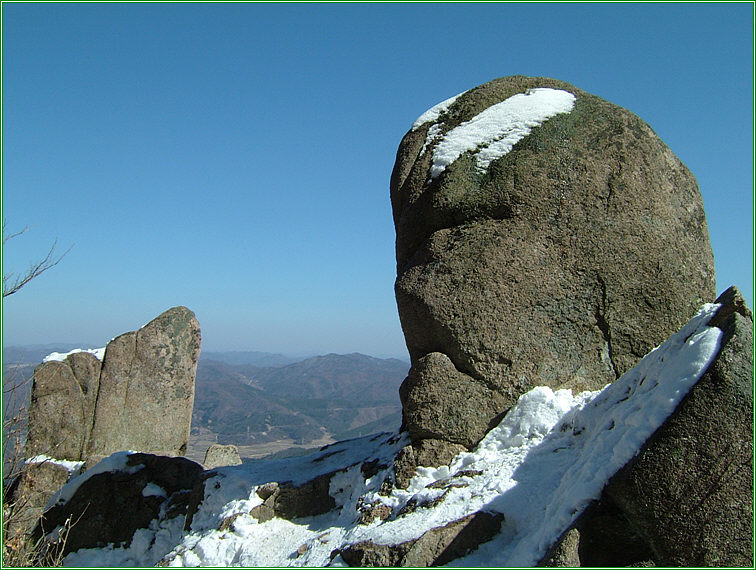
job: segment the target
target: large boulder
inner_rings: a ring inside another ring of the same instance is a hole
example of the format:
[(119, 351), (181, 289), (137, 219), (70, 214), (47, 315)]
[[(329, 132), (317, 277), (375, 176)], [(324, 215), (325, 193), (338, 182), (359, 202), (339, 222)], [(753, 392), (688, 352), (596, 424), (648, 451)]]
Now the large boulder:
[(28, 415), (29, 419), (24, 455), (35, 460), (24, 466), (6, 497), (13, 504), (14, 520), (23, 521), (16, 526), (28, 530), (35, 522), (46, 502), (68, 476), (66, 462), (85, 462), (85, 468), (91, 467), (106, 455), (120, 450), (134, 450), (174, 455), (183, 455), (189, 434), (194, 395), (194, 385), (200, 345), (199, 325), (192, 312), (184, 307), (176, 307), (165, 312), (138, 331), (124, 334), (111, 341), (105, 351), (104, 364), (91, 352), (72, 352), (62, 359), (45, 362), (35, 369)]
[(672, 566), (693, 567), (716, 566), (753, 566), (753, 318), (737, 288), (731, 287), (716, 300), (721, 306), (707, 324), (722, 329), (719, 351), (707, 370), (664, 423), (643, 445), (636, 456), (609, 480), (599, 500), (590, 506), (563, 535), (541, 562), (543, 566), (619, 567), (634, 566)]
[[(714, 264), (701, 197), (694, 177), (644, 121), (626, 110), (559, 80), (517, 76), (492, 80), (426, 112), (401, 141), (391, 180), (391, 195), (396, 232), (397, 267), (396, 298), (413, 368), (401, 389), (404, 423), (414, 441), (429, 437), (470, 446), (524, 393), (536, 385), (595, 390), (614, 380), (685, 323), (701, 304), (715, 296)], [(459, 421), (475, 409), (475, 421)]]
[(201, 342), (199, 325), (193, 313), (185, 307), (175, 307), (163, 313), (137, 331), (122, 334), (108, 344), (105, 352), (100, 379), (100, 386), (88, 452), (91, 462), (121, 450), (133, 450), (171, 456), (184, 455), (189, 436), (194, 397), (195, 377)]
[(29, 425), (25, 451), (27, 458), (41, 455), (73, 461), (86, 460), (90, 466), (112, 452), (129, 449), (168, 455), (182, 455), (188, 440), (194, 396), (194, 387), (201, 340), (199, 325), (193, 313), (185, 307), (176, 307), (166, 311), (139, 330), (120, 335), (107, 345), (103, 362), (89, 352), (73, 352), (63, 359), (46, 362), (35, 368), (29, 410)]
[(111, 543), (129, 545), (137, 529), (145, 528), (162, 513), (165, 518), (185, 516), (191, 494), (203, 471), (202, 466), (186, 458), (161, 456), (141, 453), (127, 454), (115, 454), (90, 472), (80, 475), (60, 491), (61, 497), (45, 511), (32, 535), (37, 541), (59, 527), (66, 527), (66, 541), (56, 545), (64, 555), (82, 548), (103, 547)]

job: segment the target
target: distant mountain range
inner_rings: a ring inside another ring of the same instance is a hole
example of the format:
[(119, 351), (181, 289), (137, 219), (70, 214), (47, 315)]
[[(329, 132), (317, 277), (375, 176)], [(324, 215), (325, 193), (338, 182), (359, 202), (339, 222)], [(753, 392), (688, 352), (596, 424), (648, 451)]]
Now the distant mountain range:
[(302, 446), (327, 435), (342, 439), (398, 428), (402, 411), (397, 391), (408, 370), (409, 363), (396, 359), (380, 359), (356, 353), (345, 355), (332, 354), (310, 358), (283, 366), (263, 367), (246, 364), (232, 364), (202, 357), (198, 367), (193, 426), (206, 428), (219, 435), (218, 442), (251, 445), (289, 438)]
[(294, 363), (302, 360), (306, 357), (299, 357), (275, 353), (252, 351), (226, 351), (220, 352), (206, 351), (202, 351), (201, 356), (201, 360), (211, 360), (233, 365), (251, 365), (259, 367), (279, 367)]
[[(397, 428), (401, 421), (401, 407), (397, 391), (409, 368), (409, 363), (401, 360), (377, 358), (357, 353), (344, 355), (332, 354), (303, 359), (281, 354), (251, 351), (231, 352), (206, 352), (201, 355), (197, 372), (195, 400), (192, 422), (193, 433), (201, 428), (216, 435), (219, 443), (232, 443), (242, 446), (289, 440), (298, 445), (306, 445), (328, 436), (339, 440)], [(29, 381), (35, 368), (50, 352), (66, 352), (78, 346), (67, 344), (3, 347), (3, 378), (21, 386), (14, 408), (28, 401)]]

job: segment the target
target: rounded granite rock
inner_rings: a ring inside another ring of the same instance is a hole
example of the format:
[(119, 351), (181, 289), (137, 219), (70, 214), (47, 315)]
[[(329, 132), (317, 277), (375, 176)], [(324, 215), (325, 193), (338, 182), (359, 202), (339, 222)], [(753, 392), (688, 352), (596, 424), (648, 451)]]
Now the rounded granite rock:
[[(470, 90), (421, 117), (401, 141), (391, 181), (391, 195), (396, 232), (397, 267), (396, 294), (399, 313), (413, 367), (402, 389), (405, 428), (416, 438), (433, 437), (472, 446), (490, 424), (530, 388), (542, 384), (553, 388), (598, 389), (613, 381), (688, 320), (701, 304), (715, 297), (715, 271), (701, 196), (695, 178), (647, 124), (630, 112), (564, 82), (552, 79), (517, 76), (498, 79)], [(473, 409), (480, 415), (470, 422), (443, 421), (437, 411), (454, 417)], [(417, 408), (444, 396), (449, 395), (436, 411)], [(470, 391), (462, 389), (466, 377)]]

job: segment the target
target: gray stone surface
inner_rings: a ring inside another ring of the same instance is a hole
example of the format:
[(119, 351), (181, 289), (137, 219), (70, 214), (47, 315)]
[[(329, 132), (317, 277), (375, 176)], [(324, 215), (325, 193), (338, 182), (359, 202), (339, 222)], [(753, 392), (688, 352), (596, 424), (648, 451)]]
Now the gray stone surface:
[(565, 532), (556, 545), (552, 548), (548, 554), (538, 565), (540, 567), (581, 567), (578, 551), (580, 536), (579, 530), (572, 528)]
[(648, 544), (636, 531), (618, 507), (605, 496), (588, 507), (571, 527), (564, 532), (560, 538), (538, 565), (546, 567), (598, 567), (602, 568), (623, 567), (641, 567), (656, 566), (654, 554)]
[(199, 325), (193, 313), (185, 307), (175, 307), (165, 312), (137, 331), (122, 334), (108, 344), (103, 361), (99, 392), (88, 452), (95, 460), (120, 450), (131, 450), (175, 456), (184, 454), (189, 435), (194, 397), (195, 376), (201, 341)]
[(330, 487), (331, 479), (335, 473), (327, 473), (296, 487), (288, 483), (281, 483), (275, 496), (274, 509), (276, 516), (289, 520), (294, 518), (312, 516), (324, 514), (337, 506), (330, 494)]
[[(471, 445), (523, 393), (536, 385), (596, 390), (617, 377), (683, 325), (702, 304), (715, 296), (714, 265), (700, 193), (694, 177), (644, 121), (627, 111), (559, 80), (516, 76), (495, 80), (464, 93), (439, 119), (407, 133), (400, 146), (391, 181), (391, 195), (397, 238), (397, 304), (413, 367), (402, 389), (405, 426), (415, 440), (430, 437)], [(538, 87), (566, 90), (577, 96), (573, 111), (547, 120), (481, 173), (468, 153), (462, 155), (434, 179), (429, 178), (432, 154), (438, 139), (425, 140), (430, 128), (442, 135), (507, 97)]]
[(249, 512), (262, 523), (276, 516), (286, 520), (323, 514), (336, 507), (336, 503), (329, 493), (331, 479), (336, 472), (331, 472), (317, 477), (298, 486), (294, 486), (289, 482), (278, 483), (274, 482), (263, 485), (256, 493), (264, 501)]
[(52, 361), (39, 365), (34, 372), (29, 410), (29, 424), (25, 455), (31, 457), (43, 454), (51, 457), (76, 461), (83, 459), (92, 424), (95, 400), (97, 396), (100, 370), (100, 361), (90, 353), (74, 353), (62, 361)]
[(454, 458), (460, 453), (467, 450), (463, 445), (451, 443), (443, 440), (429, 439), (424, 439), (413, 444), (415, 455), (415, 459), (418, 466), (431, 467), (436, 467), (442, 465), (449, 465)]
[(442, 440), (430, 439), (423, 439), (415, 442), (402, 448), (397, 454), (393, 461), (394, 487), (406, 490), (411, 479), (415, 476), (417, 467), (437, 467), (449, 464), (456, 455), (467, 449), (463, 445)]
[(416, 473), (417, 463), (414, 449), (411, 445), (407, 445), (400, 450), (394, 459), (393, 465), (394, 479), (393, 484), (396, 488), (403, 489), (407, 489), (410, 481)]
[[(444, 440), (471, 448), (502, 418), (502, 410), (508, 409), (511, 399), (506, 398), (501, 392), (459, 371), (447, 355), (439, 352), (432, 352), (417, 359), (400, 389), (404, 423), (414, 442), (424, 439)], [(429, 459), (429, 464), (437, 465), (443, 462), (441, 458)]]
[(662, 566), (752, 566), (753, 559), (753, 325), (751, 313), (736, 290), (729, 290), (716, 301), (726, 303), (710, 321), (724, 330), (721, 349), (716, 359), (666, 422), (646, 443), (640, 453), (611, 479), (604, 492), (605, 496), (616, 504), (630, 523), (653, 551), (655, 563)]
[(242, 463), (237, 446), (232, 445), (213, 444), (207, 449), (203, 463), (206, 469), (212, 469), (218, 467), (237, 465), (243, 464)]

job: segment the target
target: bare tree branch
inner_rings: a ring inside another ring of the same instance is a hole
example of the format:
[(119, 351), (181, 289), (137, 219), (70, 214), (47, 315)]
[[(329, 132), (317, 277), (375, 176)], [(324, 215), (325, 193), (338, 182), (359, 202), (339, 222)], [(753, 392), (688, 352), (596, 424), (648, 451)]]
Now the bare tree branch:
[(24, 228), (18, 232), (15, 233), (7, 236), (5, 235), (6, 227), (6, 223), (7, 222), (3, 221), (3, 230), (2, 228), (3, 236), (3, 246), (8, 241), (13, 238), (17, 237), (30, 230), (28, 226)]
[[(28, 270), (23, 275), (16, 275), (15, 273), (3, 274), (3, 298), (13, 294), (17, 292), (31, 281), (49, 269), (57, 265), (70, 250), (73, 246), (69, 247), (62, 255), (56, 255), (57, 240), (55, 240), (44, 258), (37, 262), (31, 264)], [(4, 220), (3, 225), (3, 246), (9, 240), (19, 236), (27, 232), (30, 228), (26, 227), (20, 231), (10, 235), (5, 236), (5, 230), (6, 224)]]

